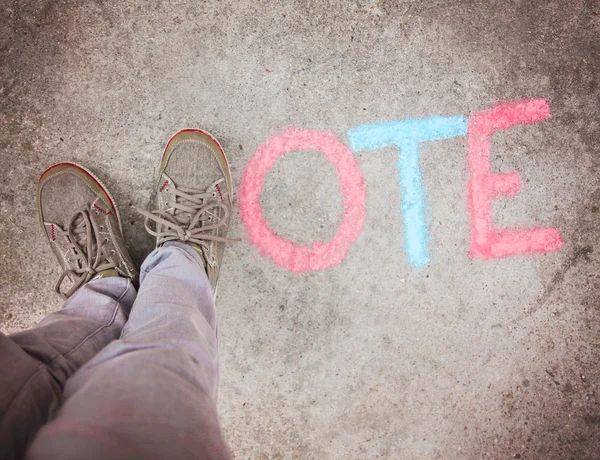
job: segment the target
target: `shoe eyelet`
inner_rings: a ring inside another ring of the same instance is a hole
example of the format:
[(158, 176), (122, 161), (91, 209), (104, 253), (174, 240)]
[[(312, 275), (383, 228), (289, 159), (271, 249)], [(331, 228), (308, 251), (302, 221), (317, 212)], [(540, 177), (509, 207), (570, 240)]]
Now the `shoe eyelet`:
[(115, 250), (111, 250), (111, 254), (114, 254), (112, 255), (116, 254), (116, 251)]
[(104, 238), (103, 243), (108, 243), (108, 239), (106, 238)]
[(99, 230), (104, 230), (104, 226), (101, 225), (99, 228), (101, 229)]
[(217, 196), (216, 192), (212, 192), (212, 197), (216, 197)]

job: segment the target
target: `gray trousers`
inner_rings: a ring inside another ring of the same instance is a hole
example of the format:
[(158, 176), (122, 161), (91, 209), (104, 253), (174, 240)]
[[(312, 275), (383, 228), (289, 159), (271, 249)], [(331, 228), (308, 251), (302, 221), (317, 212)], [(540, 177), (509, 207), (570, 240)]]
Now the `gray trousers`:
[(150, 254), (141, 268), (139, 294), (128, 279), (115, 277), (90, 281), (68, 300), (62, 310), (47, 317), (34, 329), (7, 336), (0, 333), (0, 458), (61, 459), (146, 459), (230, 458), (230, 454), (221, 434), (216, 408), (218, 376), (217, 331), (213, 293), (198, 255), (184, 244), (169, 243)]

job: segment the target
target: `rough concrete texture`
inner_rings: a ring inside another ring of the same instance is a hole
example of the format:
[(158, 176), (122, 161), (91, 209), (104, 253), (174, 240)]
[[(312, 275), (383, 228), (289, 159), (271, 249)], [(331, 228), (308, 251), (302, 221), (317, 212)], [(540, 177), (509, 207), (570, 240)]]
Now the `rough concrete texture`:
[[(5, 333), (28, 328), (62, 304), (52, 292), (58, 267), (39, 230), (34, 200), (37, 177), (46, 166), (65, 159), (82, 163), (100, 176), (114, 193), (125, 220), (125, 234), (138, 264), (153, 246), (134, 207), (147, 207), (160, 153), (170, 134), (183, 127), (201, 127), (215, 134), (228, 152), (237, 186), (256, 147), (290, 126), (332, 131), (348, 146), (346, 130), (359, 124), (440, 114), (469, 116), (506, 99), (547, 98), (553, 117), (536, 125), (515, 128), (493, 136), (492, 170), (520, 172), (524, 186), (519, 196), (494, 202), (494, 220), (498, 226), (556, 226), (566, 244), (557, 252), (487, 261), (469, 259), (467, 142), (464, 137), (422, 145), (421, 170), (427, 193), (431, 262), (420, 271), (407, 264), (394, 147), (356, 153), (367, 189), (365, 229), (341, 265), (317, 273), (292, 274), (252, 247), (237, 209), (231, 234), (245, 238), (227, 249), (219, 291), (222, 375), (219, 406), (225, 435), (238, 458), (511, 458), (592, 459), (600, 452), (599, 368), (600, 310), (599, 305), (600, 103), (600, 3), (591, 0), (507, 1), (276, 1), (40, 0), (36, 1), (2, 0), (0, 34), (0, 134), (2, 166), (0, 241), (2, 263), (0, 325)], [(276, 164), (265, 181), (262, 201), (269, 226), (298, 244), (331, 238), (342, 213), (340, 185), (330, 164), (316, 151), (290, 153)]]

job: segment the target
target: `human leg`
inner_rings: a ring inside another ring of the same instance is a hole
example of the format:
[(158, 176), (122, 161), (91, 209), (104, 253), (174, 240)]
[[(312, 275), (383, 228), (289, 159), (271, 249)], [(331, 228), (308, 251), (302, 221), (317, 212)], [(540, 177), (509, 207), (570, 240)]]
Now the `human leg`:
[[(174, 185), (181, 182), (178, 173), (183, 170), (188, 174), (185, 178), (199, 180), (192, 169), (194, 158), (175, 157), (177, 167), (165, 172), (168, 162), (181, 151), (169, 150), (170, 141), (163, 157), (158, 192), (159, 210), (156, 214), (159, 227), (156, 232), (158, 248), (147, 258), (142, 267), (139, 293), (121, 339), (112, 343), (77, 373), (67, 384), (64, 403), (55, 421), (42, 429), (28, 452), (29, 458), (57, 457), (65, 458), (226, 458), (230, 455), (221, 435), (216, 409), (216, 399), (218, 374), (216, 322), (213, 289), (216, 285), (230, 213), (230, 178), (220, 187), (221, 180), (210, 172), (209, 157), (200, 163), (204, 168), (201, 182), (209, 185), (181, 188)], [(215, 141), (212, 137), (187, 135), (179, 139), (186, 155), (195, 147), (206, 147), (205, 142)], [(222, 163), (213, 164), (224, 176)]]
[[(0, 458), (20, 458), (40, 427), (56, 414), (67, 379), (109, 343), (119, 337), (135, 298), (135, 291), (129, 278), (136, 275), (122, 242), (118, 212), (104, 186), (88, 171), (74, 164), (60, 164), (48, 169), (41, 177), (38, 189), (38, 206), (41, 224), (60, 263), (63, 271), (55, 289), (68, 298), (63, 309), (44, 318), (35, 328), (7, 336), (0, 333)], [(71, 282), (71, 287), (65, 291), (67, 280)], [(104, 244), (97, 241), (107, 239)]]
[(221, 435), (216, 408), (218, 372), (216, 323), (212, 290), (199, 257), (191, 248), (176, 244), (155, 249), (142, 266), (140, 289), (121, 339), (111, 343), (69, 380), (64, 395), (64, 403), (55, 421), (42, 429), (28, 452), (28, 458), (96, 459), (135, 458), (227, 458), (229, 454)]
[(67, 301), (63, 309), (44, 318), (35, 328), (7, 336), (0, 333), (0, 387), (0, 458), (20, 458), (40, 427), (54, 416), (59, 406), (67, 379), (108, 344), (119, 337), (135, 298), (135, 290), (128, 279), (116, 277), (96, 280), (85, 285)]

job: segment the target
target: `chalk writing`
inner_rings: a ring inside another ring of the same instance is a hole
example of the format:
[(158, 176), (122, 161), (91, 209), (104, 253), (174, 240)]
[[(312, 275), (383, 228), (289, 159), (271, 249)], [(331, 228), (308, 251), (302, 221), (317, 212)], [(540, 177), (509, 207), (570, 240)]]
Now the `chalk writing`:
[[(303, 272), (321, 270), (339, 264), (362, 231), (364, 226), (366, 193), (363, 177), (358, 164), (351, 151), (332, 133), (290, 128), (283, 133), (272, 136), (269, 140), (259, 147), (245, 169), (239, 195), (241, 216), (247, 228), (251, 241), (261, 252), (270, 256), (276, 264), (295, 272)], [(299, 246), (288, 240), (282, 238), (272, 231), (267, 224), (260, 204), (260, 200), (265, 176), (278, 159), (285, 154), (295, 150), (316, 150), (321, 152), (328, 161), (332, 163), (341, 184), (343, 215), (336, 233), (330, 242), (324, 243), (316, 241), (310, 246)]]
[(462, 117), (447, 117), (436, 116), (427, 118), (367, 124), (352, 128), (347, 133), (353, 151), (378, 149), (394, 144), (399, 150), (399, 159), (397, 165), (399, 173), (401, 193), (401, 208), (404, 218), (407, 258), (414, 266), (421, 267), (429, 262), (425, 198), (419, 164), (419, 143), (450, 138), (465, 135), (467, 130), (467, 120)]
[(517, 172), (503, 173), (491, 173), (490, 168), (490, 139), (495, 130), (508, 129), (519, 124), (534, 124), (550, 117), (550, 108), (544, 99), (532, 99), (499, 104), (475, 115), (470, 119), (468, 127), (468, 165), (470, 176), (468, 187), (469, 193), (469, 205), (471, 213), (471, 245), (469, 255), (474, 258), (483, 259), (490, 259), (535, 252), (550, 252), (561, 248), (563, 243), (558, 230), (551, 228), (540, 228), (509, 231), (493, 228), (491, 201), (502, 196), (511, 196), (519, 192), (521, 185), (520, 176)]
[[(290, 128), (284, 132), (273, 136), (260, 146), (244, 170), (240, 192), (240, 211), (252, 243), (261, 252), (270, 256), (276, 264), (294, 272), (303, 272), (321, 270), (340, 264), (364, 228), (366, 192), (362, 174), (352, 152), (333, 133), (304, 129)], [(360, 125), (347, 130), (347, 134), (352, 151), (375, 150), (392, 145), (399, 149), (398, 168), (407, 257), (408, 261), (418, 269), (430, 262), (425, 195), (419, 163), (419, 149), (421, 143), (467, 135), (468, 145), (467, 161), (469, 170), (468, 199), (471, 216), (469, 257), (480, 259), (491, 259), (540, 252), (546, 253), (560, 249), (563, 243), (558, 230), (551, 228), (520, 229), (506, 230), (493, 227), (491, 201), (495, 199), (515, 195), (521, 186), (519, 173), (492, 173), (490, 169), (490, 139), (495, 131), (523, 124), (534, 124), (550, 117), (550, 108), (543, 98), (510, 102), (504, 102), (473, 116), (469, 120), (461, 116), (437, 116)], [(310, 246), (299, 246), (279, 236), (269, 228), (259, 203), (265, 176), (279, 158), (293, 150), (318, 150), (333, 164), (341, 185), (343, 212), (342, 220), (332, 240), (326, 243), (316, 241)]]

